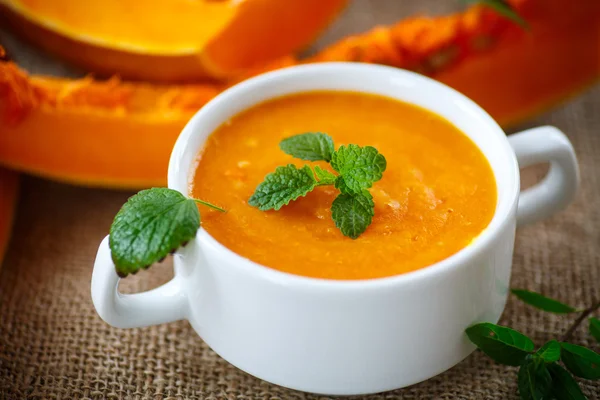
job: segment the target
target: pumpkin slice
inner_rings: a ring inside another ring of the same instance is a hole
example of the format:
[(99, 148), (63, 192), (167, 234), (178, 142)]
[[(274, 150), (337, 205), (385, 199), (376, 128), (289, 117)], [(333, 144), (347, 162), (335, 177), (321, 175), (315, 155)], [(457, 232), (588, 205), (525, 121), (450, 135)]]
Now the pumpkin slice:
[[(462, 13), (434, 18), (419, 17), (405, 20), (391, 27), (379, 27), (370, 32), (345, 39), (303, 62), (336, 61), (356, 61), (380, 63), (414, 70), (434, 77), (465, 93), (485, 108), (504, 126), (513, 124), (565, 99), (597, 80), (600, 75), (600, 2), (573, 2), (569, 0), (521, 0), (514, 3), (531, 25), (531, 31), (525, 31), (494, 12), (480, 7), (473, 7)], [(226, 86), (213, 84), (165, 86), (122, 82), (116, 79), (100, 82), (89, 79), (74, 80), (29, 76), (10, 62), (0, 63), (0, 110), (4, 123), (0, 125), (0, 164), (31, 173), (87, 185), (134, 188), (165, 184), (169, 154), (179, 132), (193, 113)], [(246, 73), (244, 78), (263, 71), (299, 63), (292, 57), (286, 57)]]
[(457, 14), (433, 18), (410, 18), (391, 27), (378, 27), (368, 33), (347, 38), (320, 53), (310, 61), (337, 61), (342, 60), (378, 63), (410, 69), (430, 76), (460, 91), (478, 103), (505, 127), (521, 122), (578, 93), (598, 80), (600, 76), (600, 1), (542, 0), (511, 0), (513, 5), (528, 22), (530, 29), (526, 31), (490, 9), (476, 6)]
[(574, 96), (595, 83), (600, 78), (600, 1), (538, 0), (521, 2), (522, 13), (530, 21), (531, 31), (508, 32), (498, 38), (493, 48), (451, 68), (443, 69), (433, 74), (434, 78), (457, 89), (477, 102), (505, 127), (515, 125), (533, 117)]
[(193, 113), (219, 92), (221, 88), (215, 85), (154, 85), (138, 83), (125, 83), (115, 78), (107, 81), (95, 81), (90, 78), (74, 80), (45, 77), (30, 77), (13, 63), (5, 62), (0, 65), (0, 111), (3, 122), (0, 126), (0, 163), (15, 169), (68, 182), (97, 186), (133, 188), (164, 184), (170, 151), (179, 133)]
[(187, 81), (210, 77), (226, 77), (243, 69), (284, 55), (297, 50), (309, 43), (331, 20), (341, 9), (346, 0), (127, 0), (88, 0), (84, 1), (62, 0), (0, 0), (0, 13), (5, 15), (4, 22), (22, 36), (65, 59), (90, 71), (105, 75), (117, 74), (127, 78), (157, 81)]
[(9, 241), (13, 221), (14, 211), (16, 207), (16, 202), (18, 194), (18, 176), (16, 173), (0, 168), (0, 267)]

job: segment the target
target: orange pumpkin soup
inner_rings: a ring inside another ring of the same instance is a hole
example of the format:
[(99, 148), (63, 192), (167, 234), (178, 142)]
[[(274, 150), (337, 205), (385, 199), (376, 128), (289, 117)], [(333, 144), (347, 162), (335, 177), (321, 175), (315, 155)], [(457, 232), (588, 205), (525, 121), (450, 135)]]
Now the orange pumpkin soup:
[[(192, 187), (192, 195), (226, 208), (225, 214), (202, 207), (202, 226), (218, 241), (240, 255), (271, 268), (303, 276), (344, 280), (377, 278), (400, 274), (422, 268), (444, 259), (464, 248), (489, 224), (495, 211), (497, 197), (495, 180), (488, 161), (472, 141), (448, 121), (424, 109), (385, 97), (351, 92), (319, 91), (286, 96), (262, 103), (240, 113), (219, 127), (208, 139), (200, 155)], [(277, 211), (260, 211), (247, 203), (259, 183), (278, 166), (292, 163), (300, 166), (309, 163), (333, 171), (326, 162), (310, 162), (293, 158), (280, 150), (279, 143), (282, 139), (304, 132), (325, 132), (333, 138), (336, 148), (343, 143), (375, 147), (387, 158), (387, 169), (370, 190), (375, 202), (375, 214), (372, 223), (356, 241), (344, 236), (332, 221), (330, 207), (339, 192), (332, 186), (322, 186)]]

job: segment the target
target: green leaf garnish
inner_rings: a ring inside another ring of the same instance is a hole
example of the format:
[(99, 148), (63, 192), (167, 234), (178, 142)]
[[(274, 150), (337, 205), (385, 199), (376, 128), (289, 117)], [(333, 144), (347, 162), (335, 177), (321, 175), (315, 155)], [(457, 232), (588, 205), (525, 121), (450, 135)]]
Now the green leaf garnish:
[(557, 364), (553, 363), (548, 365), (547, 368), (550, 374), (552, 381), (550, 395), (557, 400), (587, 400), (587, 397), (582, 392), (578, 384), (572, 376), (564, 368)]
[[(518, 383), (520, 398), (525, 400), (536, 399), (561, 400), (587, 400), (571, 373), (585, 379), (600, 380), (600, 355), (587, 348), (564, 342), (570, 338), (586, 317), (600, 308), (600, 300), (584, 309), (576, 310), (569, 306), (536, 293), (516, 289), (512, 291), (528, 303), (544, 310), (560, 313), (573, 312), (581, 313), (562, 336), (562, 342), (550, 340), (536, 352), (532, 353), (533, 345), (530, 339), (520, 333), (509, 328), (486, 323), (475, 325), (466, 329), (469, 339), (491, 358), (500, 363), (511, 365), (520, 365), (518, 376)], [(595, 338), (600, 340), (600, 320), (592, 317), (589, 321), (589, 331)], [(564, 363), (568, 371), (556, 363), (560, 360)], [(550, 382), (550, 390), (546, 391)]]
[(517, 296), (521, 300), (526, 303), (542, 310), (554, 313), (561, 314), (576, 312), (577, 310), (570, 306), (553, 299), (544, 296), (538, 293), (525, 290), (521, 289), (512, 289), (511, 292)]
[(296, 135), (283, 140), (280, 143), (281, 150), (290, 155), (297, 158), (310, 161), (317, 161), (321, 160), (329, 162), (334, 151), (334, 145), (333, 140), (329, 135), (322, 133), (305, 133)]
[(516, 366), (520, 365), (525, 359), (534, 349), (534, 345), (531, 339), (519, 332), (507, 327), (500, 326), (490, 323), (478, 323), (466, 329), (466, 333), (469, 338), (475, 345), (496, 362), (507, 365)]
[(347, 146), (342, 146), (332, 155), (331, 164), (332, 168), (341, 174), (336, 183), (336, 188), (340, 189), (343, 193), (360, 193), (363, 189), (367, 189), (371, 187), (373, 183), (381, 179), (387, 165), (385, 157), (378, 152), (377, 149), (371, 146), (361, 147), (357, 145), (351, 144)]
[(593, 317), (589, 319), (589, 330), (591, 335), (599, 342), (600, 342), (600, 320), (596, 318)]
[(334, 174), (317, 166), (315, 166), (314, 171), (317, 178), (319, 182), (319, 184), (324, 185), (334, 184), (337, 178), (338, 177)]
[(345, 181), (341, 175), (336, 177), (338, 178), (334, 181), (334, 186), (342, 193), (352, 194), (354, 193), (347, 185)]
[(523, 28), (528, 30), (529, 26), (527, 22), (522, 18), (508, 1), (504, 0), (463, 0), (468, 4), (480, 4), (484, 6), (488, 7), (494, 10), (499, 14), (505, 17), (519, 25)]
[(525, 361), (520, 367), (518, 374), (518, 387), (521, 400), (544, 400), (550, 391), (552, 382), (552, 379), (545, 363), (533, 357), (528, 356)]
[(563, 342), (561, 345), (561, 359), (570, 372), (579, 377), (587, 379), (595, 380), (600, 378), (600, 355), (585, 347)]
[[(600, 308), (600, 301), (596, 301), (585, 309), (573, 311), (581, 313), (562, 336), (562, 342), (550, 340), (536, 352), (532, 354), (533, 343), (524, 335), (505, 327), (501, 327), (491, 324), (478, 324), (468, 328), (466, 332), (470, 339), (491, 358), (498, 362), (510, 365), (521, 365), (518, 376), (520, 399), (576, 400), (583, 400), (587, 399), (571, 374), (586, 379), (596, 380), (600, 379), (600, 355), (585, 347), (563, 342), (570, 338), (586, 317)], [(535, 293), (521, 290), (513, 290), (541, 309), (555, 312), (557, 302), (561, 311), (571, 307)], [(590, 333), (598, 339), (600, 335), (600, 320), (592, 317), (589, 321)], [(548, 379), (548, 375), (544, 371), (544, 367), (549, 374), (551, 383), (549, 392), (546, 392)], [(565, 365), (567, 370), (557, 364), (560, 359)], [(495, 343), (494, 339), (501, 343)]]
[(222, 208), (205, 201), (198, 199), (193, 199), (192, 197), (191, 201), (192, 199), (195, 203), (203, 205), (218, 211), (222, 212), (226, 212), (226, 210)]
[(278, 167), (275, 172), (266, 176), (263, 182), (259, 184), (247, 203), (262, 210), (278, 210), (289, 202), (307, 194), (317, 186), (333, 185), (342, 192), (331, 205), (332, 219), (344, 235), (354, 239), (364, 232), (371, 223), (374, 215), (374, 204), (372, 196), (366, 189), (372, 187), (373, 183), (381, 179), (387, 165), (385, 157), (372, 146), (363, 147), (353, 144), (342, 146), (336, 151), (331, 137), (323, 133), (304, 133), (284, 139), (280, 144), (281, 149), (288, 154), (306, 160), (315, 161), (319, 160), (328, 161), (339, 176), (316, 165), (313, 170), (306, 165), (299, 169), (291, 164), (284, 167)]
[(311, 168), (306, 165), (299, 169), (294, 164), (290, 164), (286, 166), (277, 167), (274, 172), (266, 176), (264, 181), (259, 185), (247, 203), (263, 211), (272, 209), (278, 210), (283, 206), (289, 204), (290, 201), (295, 200), (300, 196), (304, 196), (315, 188), (318, 183)]
[(116, 216), (110, 228), (109, 243), (113, 261), (119, 276), (124, 277), (161, 260), (194, 237), (200, 225), (200, 215), (195, 202), (203, 204), (223, 212), (223, 209), (201, 200), (189, 199), (177, 191), (165, 188), (153, 188), (142, 191), (128, 199)]
[(362, 192), (355, 194), (342, 193), (333, 201), (331, 209), (333, 219), (337, 228), (339, 228), (344, 235), (354, 239), (361, 235), (371, 223), (374, 215), (374, 203), (371, 195), (368, 191), (364, 190)]
[(561, 347), (559, 342), (555, 340), (550, 340), (535, 353), (535, 356), (543, 360), (544, 362), (549, 363), (557, 361), (560, 359), (561, 351)]

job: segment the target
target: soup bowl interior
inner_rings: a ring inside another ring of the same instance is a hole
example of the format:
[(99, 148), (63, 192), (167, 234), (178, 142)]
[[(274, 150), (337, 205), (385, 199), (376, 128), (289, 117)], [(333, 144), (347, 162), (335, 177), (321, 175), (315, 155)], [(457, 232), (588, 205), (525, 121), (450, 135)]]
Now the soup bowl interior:
[[(445, 118), (471, 139), (486, 157), (492, 169), (497, 187), (497, 198), (495, 214), (489, 225), (469, 246), (448, 258), (431, 266), (397, 276), (402, 276), (421, 273), (439, 264), (450, 265), (454, 259), (465, 256), (464, 252), (477, 251), (478, 243), (491, 241), (495, 232), (506, 220), (515, 207), (519, 191), (519, 167), (505, 134), (495, 121), (487, 113), (471, 100), (453, 89), (431, 79), (409, 71), (383, 66), (358, 63), (323, 63), (283, 69), (262, 75), (239, 84), (223, 92), (195, 114), (179, 136), (170, 158), (168, 174), (168, 186), (189, 196), (200, 153), (207, 138), (222, 124), (239, 113), (264, 101), (291, 94), (318, 90), (349, 91), (381, 95), (419, 106)], [(202, 228), (199, 235), (231, 257), (237, 256), (216, 241)], [(240, 256), (238, 262), (258, 265)], [(268, 268), (275, 273), (286, 274)], [(315, 280), (319, 278), (304, 278)]]

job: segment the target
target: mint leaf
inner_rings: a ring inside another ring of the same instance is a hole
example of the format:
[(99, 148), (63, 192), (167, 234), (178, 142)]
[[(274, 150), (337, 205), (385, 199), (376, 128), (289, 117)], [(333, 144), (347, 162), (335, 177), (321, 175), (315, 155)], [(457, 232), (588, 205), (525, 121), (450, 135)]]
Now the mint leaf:
[(370, 188), (373, 183), (381, 179), (387, 165), (385, 157), (377, 151), (377, 149), (371, 146), (361, 147), (357, 145), (351, 144), (347, 146), (341, 146), (338, 150), (334, 152), (331, 161), (331, 167), (342, 175), (336, 181), (336, 188), (340, 189), (343, 193), (359, 193), (364, 189)]
[(495, 361), (501, 364), (516, 366), (520, 365), (533, 350), (534, 346), (533, 342), (526, 336), (515, 330), (490, 323), (478, 323), (466, 329), (466, 334), (473, 343), (487, 355)]
[(193, 201), (198, 204), (201, 204), (208, 207), (221, 212), (226, 212), (226, 210), (222, 208), (205, 201), (198, 199), (194, 199), (192, 198)]
[(579, 377), (592, 380), (600, 379), (600, 355), (585, 347), (563, 342), (561, 345), (561, 359), (562, 361), (570, 372)]
[(322, 133), (302, 133), (283, 140), (280, 144), (281, 149), (288, 154), (306, 160), (316, 161), (320, 160), (329, 161), (332, 168), (341, 174), (335, 174), (317, 166), (312, 170), (306, 165), (299, 169), (291, 164), (284, 167), (278, 167), (275, 172), (266, 176), (264, 181), (260, 184), (248, 201), (249, 204), (262, 210), (278, 210), (289, 202), (307, 194), (317, 186), (334, 184), (342, 193), (334, 201), (331, 206), (332, 218), (344, 235), (356, 239), (370, 224), (374, 215), (374, 204), (371, 194), (365, 190), (371, 187), (374, 182), (380, 180), (386, 168), (386, 159), (373, 146), (362, 147), (353, 144), (342, 146), (335, 152), (332, 137)]
[(530, 356), (528, 356), (524, 363), (521, 366), (518, 372), (518, 387), (521, 400), (544, 400), (550, 391), (552, 382), (552, 379), (545, 363), (538, 359), (537, 360)]
[(523, 28), (528, 30), (529, 26), (527, 22), (521, 17), (508, 1), (504, 0), (464, 0), (468, 4), (480, 4), (488, 7), (494, 10), (499, 14), (505, 17), (519, 25)]
[(285, 153), (297, 158), (310, 161), (316, 161), (321, 160), (329, 162), (331, 160), (334, 149), (333, 139), (327, 134), (316, 132), (318, 133), (305, 133), (296, 135), (285, 139), (280, 142), (280, 147)]
[(589, 330), (592, 336), (599, 342), (600, 342), (600, 320), (596, 318), (593, 317), (589, 319)]
[(119, 276), (124, 277), (131, 273), (135, 273), (142, 268), (146, 268), (165, 257), (189, 240), (193, 239), (200, 225), (200, 215), (194, 200), (188, 199), (177, 191), (165, 188), (154, 188), (144, 190), (133, 196), (125, 203), (116, 216), (110, 230), (109, 243), (114, 263)]
[(356, 194), (341, 194), (333, 201), (331, 209), (333, 219), (337, 228), (339, 228), (344, 235), (354, 239), (364, 232), (371, 223), (374, 215), (374, 203), (371, 195), (368, 191), (364, 190)]
[(314, 171), (320, 185), (334, 184), (336, 180), (337, 176), (334, 174), (317, 166), (315, 166)]
[(256, 207), (263, 211), (272, 209), (277, 210), (291, 201), (312, 191), (317, 184), (315, 177), (311, 168), (306, 165), (298, 170), (294, 164), (288, 164), (290, 165), (277, 167), (275, 172), (267, 175), (262, 183), (258, 186), (248, 202), (252, 206)]
[(535, 353), (535, 356), (541, 358), (544, 362), (549, 363), (557, 361), (560, 359), (561, 347), (559, 342), (555, 340), (550, 340)]
[(577, 311), (576, 309), (570, 306), (553, 299), (544, 296), (538, 293), (525, 290), (521, 289), (512, 289), (511, 292), (517, 296), (522, 301), (539, 309), (549, 312), (560, 314), (572, 313)]
[(334, 184), (335, 188), (339, 189), (341, 193), (348, 194), (354, 194), (355, 192), (348, 187), (345, 180), (344, 180), (343, 176), (339, 175), (335, 181)]
[(552, 381), (550, 395), (557, 400), (587, 400), (587, 397), (582, 392), (578, 384), (572, 376), (564, 368), (557, 364), (553, 363), (548, 365), (547, 368), (550, 374)]

